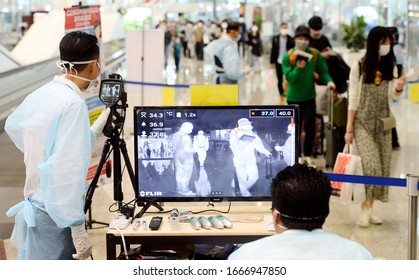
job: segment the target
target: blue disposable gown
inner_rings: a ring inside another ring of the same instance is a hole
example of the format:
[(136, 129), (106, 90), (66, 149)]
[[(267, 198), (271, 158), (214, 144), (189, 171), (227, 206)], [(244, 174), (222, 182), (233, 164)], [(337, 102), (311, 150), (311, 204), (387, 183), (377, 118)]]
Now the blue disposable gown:
[(215, 65), (213, 61), (213, 55), (217, 56), (223, 64), (224, 73), (216, 73), (215, 78), (220, 80), (220, 84), (237, 84), (240, 79), (244, 74), (243, 70), (241, 70), (240, 63), (240, 56), (237, 43), (231, 39), (227, 35), (223, 35), (222, 37), (218, 39), (213, 41), (205, 47), (204, 51), (205, 56), (208, 56), (210, 58), (205, 58), (211, 61)]
[(8, 216), (16, 215), (16, 222), (11, 241), (21, 249), (25, 250), (31, 248), (25, 248), (26, 228), (36, 226), (35, 216), (32, 207), (45, 211), (59, 228), (64, 228), (82, 224), (85, 220), (84, 208), (86, 187), (86, 177), (93, 144), (96, 140), (95, 134), (91, 131), (88, 110), (84, 101), (81, 97), (81, 91), (74, 83), (62, 76), (56, 76), (53, 80), (31, 93), (6, 120), (5, 130), (18, 148), (24, 153), (24, 160), (26, 168), (26, 179), (24, 189), (24, 201), (14, 206), (7, 212)]

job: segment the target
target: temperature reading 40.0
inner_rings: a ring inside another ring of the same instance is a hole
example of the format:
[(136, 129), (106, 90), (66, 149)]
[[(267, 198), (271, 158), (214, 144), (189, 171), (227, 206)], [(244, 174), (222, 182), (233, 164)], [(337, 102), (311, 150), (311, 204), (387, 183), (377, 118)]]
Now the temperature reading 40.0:
[(276, 112), (276, 116), (279, 117), (294, 117), (294, 110), (292, 109), (277, 109)]

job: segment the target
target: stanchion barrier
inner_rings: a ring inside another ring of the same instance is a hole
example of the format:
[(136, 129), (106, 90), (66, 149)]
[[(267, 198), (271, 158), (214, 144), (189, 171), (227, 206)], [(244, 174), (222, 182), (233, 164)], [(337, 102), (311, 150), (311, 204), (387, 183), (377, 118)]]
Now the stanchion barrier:
[(146, 82), (142, 82), (134, 81), (124, 80), (124, 82), (128, 84), (132, 84), (148, 86), (165, 87), (182, 88), (189, 88), (190, 86), (191, 85), (181, 84), (173, 84), (175, 85), (168, 84), (156, 83)]
[(418, 176), (414, 176), (409, 174), (407, 177), (407, 187), (409, 199), (409, 223), (408, 228), (409, 232), (408, 241), (408, 253), (407, 258), (410, 260), (416, 260), (417, 256), (417, 222), (418, 196), (419, 194), (417, 186), (418, 184)]
[[(144, 86), (149, 86), (157, 88), (163, 88), (163, 100), (162, 105), (174, 105), (175, 89), (188, 89), (190, 101), (190, 105), (195, 106), (235, 106), (239, 104), (238, 85), (198, 85), (176, 84), (168, 84), (148, 82), (130, 81), (128, 79), (125, 83), (137, 86), (137, 85)], [(141, 105), (145, 103), (142, 93)]]
[(175, 103), (177, 99), (183, 100), (189, 96), (190, 86), (187, 84), (172, 84), (152, 82), (141, 81), (125, 80), (124, 82), (129, 89), (129, 93), (141, 93), (139, 94), (130, 94), (131, 101), (130, 99), (131, 104), (140, 105), (156, 105), (171, 106), (176, 105)]
[(365, 184), (375, 185), (390, 186), (406, 187), (406, 179), (398, 178), (391, 178), (372, 176), (352, 175), (344, 174), (326, 173), (329, 177), (331, 181), (344, 182), (350, 183)]
[(390, 186), (407, 187), (407, 193), (409, 197), (408, 230), (408, 238), (407, 259), (412, 260), (416, 260), (417, 256), (417, 228), (418, 206), (418, 198), (419, 194), (418, 187), (419, 176), (407, 175), (407, 179), (397, 178), (391, 178), (372, 176), (350, 175), (346, 174), (342, 174), (326, 173), (329, 177), (331, 181), (374, 185)]

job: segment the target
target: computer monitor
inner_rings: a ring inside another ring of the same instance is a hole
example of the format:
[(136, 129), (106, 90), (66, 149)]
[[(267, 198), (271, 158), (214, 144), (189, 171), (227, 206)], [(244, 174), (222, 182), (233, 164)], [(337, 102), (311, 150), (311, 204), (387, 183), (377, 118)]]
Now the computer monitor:
[(282, 169), (297, 162), (299, 147), (298, 106), (290, 105), (282, 106), (249, 106), (153, 107), (135, 107), (134, 111), (136, 199), (140, 203), (154, 202), (197, 201), (220, 201), (224, 200), (237, 201), (270, 201), (270, 184), (273, 177)]

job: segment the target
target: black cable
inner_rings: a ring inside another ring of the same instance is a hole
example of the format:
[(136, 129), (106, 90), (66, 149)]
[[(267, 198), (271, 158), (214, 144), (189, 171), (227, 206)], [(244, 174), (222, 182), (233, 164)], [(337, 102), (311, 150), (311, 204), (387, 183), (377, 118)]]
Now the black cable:
[(196, 212), (190, 211), (190, 213), (195, 214), (193, 215), (209, 212), (215, 212), (225, 214), (229, 213), (231, 208), (231, 202), (229, 202), (229, 206), (227, 211), (223, 211), (214, 209), (204, 210)]

